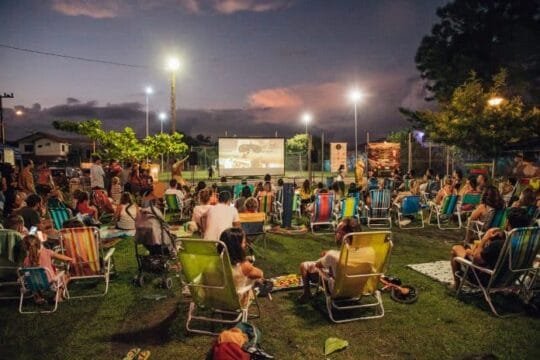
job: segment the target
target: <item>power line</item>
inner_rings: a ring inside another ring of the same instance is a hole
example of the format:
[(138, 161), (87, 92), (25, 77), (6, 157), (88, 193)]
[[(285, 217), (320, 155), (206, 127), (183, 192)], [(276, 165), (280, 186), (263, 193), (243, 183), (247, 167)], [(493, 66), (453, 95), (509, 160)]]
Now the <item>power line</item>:
[(25, 52), (37, 54), (49, 56), (53, 56), (63, 58), (88, 62), (98, 63), (110, 65), (121, 66), (135, 68), (140, 68), (145, 69), (149, 66), (140, 65), (136, 65), (123, 63), (115, 62), (104, 60), (79, 57), (62, 54), (41, 51), (30, 49), (17, 47), (9, 45), (4, 44), (0, 44), (0, 47), (11, 49), (13, 50)]

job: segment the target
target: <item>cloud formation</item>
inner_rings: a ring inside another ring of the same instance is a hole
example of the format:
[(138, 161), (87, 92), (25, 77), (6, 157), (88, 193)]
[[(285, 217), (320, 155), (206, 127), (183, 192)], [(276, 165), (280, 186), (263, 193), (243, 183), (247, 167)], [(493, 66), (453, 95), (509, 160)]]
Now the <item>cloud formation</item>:
[(90, 1), (86, 0), (51, 0), (52, 4), (52, 9), (67, 16), (85, 16), (98, 19), (106, 19), (129, 15), (136, 10), (144, 11), (159, 8), (179, 8), (189, 13), (198, 14), (212, 12), (228, 15), (240, 12), (262, 12), (279, 10), (287, 8), (293, 5), (296, 0), (94, 0)]

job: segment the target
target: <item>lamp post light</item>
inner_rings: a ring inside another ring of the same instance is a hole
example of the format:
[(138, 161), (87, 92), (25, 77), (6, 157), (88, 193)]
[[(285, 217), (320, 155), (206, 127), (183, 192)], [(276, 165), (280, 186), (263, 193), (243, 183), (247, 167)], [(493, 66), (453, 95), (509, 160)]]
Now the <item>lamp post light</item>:
[(308, 132), (308, 124), (312, 121), (313, 117), (311, 113), (308, 112), (304, 112), (301, 117), (302, 120), (305, 124), (305, 130), (307, 141), (307, 160), (308, 178), (310, 182), (312, 181), (311, 150), (311, 137), (309, 133)]
[(164, 112), (160, 112), (158, 115), (158, 117), (160, 121), (160, 133), (163, 133), (163, 124), (167, 118), (167, 114)]
[(302, 120), (305, 124), (305, 129), (306, 137), (308, 134), (308, 125), (312, 120), (312, 115), (308, 112), (304, 112), (301, 117)]
[(355, 149), (355, 168), (358, 161), (358, 141), (357, 120), (357, 107), (363, 96), (362, 92), (359, 89), (355, 88), (349, 92), (349, 99), (354, 105), (354, 121)]
[(146, 137), (150, 136), (149, 135), (149, 97), (152, 93), (153, 95), (153, 89), (151, 86), (147, 86), (145, 89), (145, 94), (146, 114)]
[(491, 97), (487, 102), (488, 105), (492, 107), (496, 107), (502, 104), (504, 100), (504, 98), (500, 97)]
[(171, 57), (167, 60), (166, 69), (171, 72), (171, 82), (170, 105), (170, 111), (171, 129), (171, 133), (176, 132), (176, 83), (175, 85), (176, 79), (176, 74), (179, 69), (181, 65), (179, 59), (175, 57)]

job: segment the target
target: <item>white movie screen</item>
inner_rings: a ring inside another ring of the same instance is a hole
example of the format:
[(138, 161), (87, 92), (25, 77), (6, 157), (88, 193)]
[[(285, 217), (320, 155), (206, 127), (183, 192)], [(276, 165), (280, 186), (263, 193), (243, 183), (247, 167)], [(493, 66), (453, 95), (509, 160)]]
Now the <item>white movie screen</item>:
[(242, 176), (263, 175), (267, 174), (274, 175), (284, 175), (285, 151), (285, 147), (284, 138), (219, 138), (219, 176)]

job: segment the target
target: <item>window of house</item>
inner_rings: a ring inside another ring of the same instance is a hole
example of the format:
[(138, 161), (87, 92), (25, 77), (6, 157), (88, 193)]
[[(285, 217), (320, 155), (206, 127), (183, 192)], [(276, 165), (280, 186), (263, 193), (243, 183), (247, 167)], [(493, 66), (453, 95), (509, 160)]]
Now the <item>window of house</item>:
[(32, 144), (25, 144), (24, 147), (24, 152), (33, 152), (34, 150), (34, 145)]
[(65, 146), (63, 143), (61, 146), (61, 151), (63, 152), (67, 151), (65, 150)]
[(44, 145), (46, 146), (50, 146), (51, 144), (52, 143), (48, 142)]

